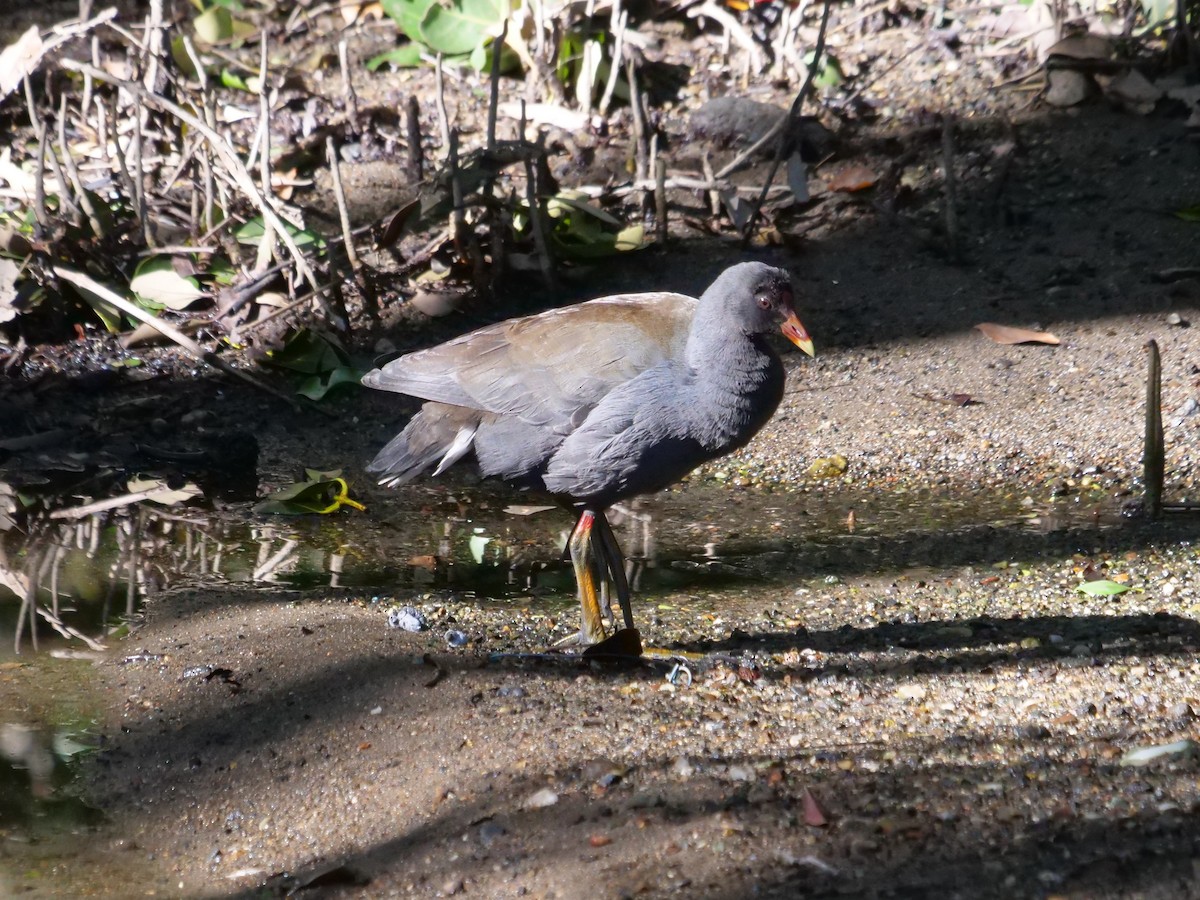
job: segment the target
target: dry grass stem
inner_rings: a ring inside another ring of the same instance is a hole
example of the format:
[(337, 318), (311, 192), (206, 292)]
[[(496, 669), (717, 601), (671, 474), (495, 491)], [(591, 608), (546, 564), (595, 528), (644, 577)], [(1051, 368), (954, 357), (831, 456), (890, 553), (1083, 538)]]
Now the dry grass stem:
[[(548, 229), (545, 206), (540, 194), (535, 165), (532, 158), (527, 155), (524, 161), (526, 180), (526, 196), (530, 212), (531, 225), (543, 278), (547, 289), (552, 291), (557, 288), (557, 280), (555, 274), (555, 264), (548, 241)], [(544, 135), (539, 134), (537, 142), (538, 150), (544, 154)]]
[[(788, 112), (768, 133), (775, 142), (775, 151), (769, 171), (761, 192), (742, 230), (742, 244), (747, 244), (756, 225), (771, 186), (782, 162), (788, 143), (787, 129), (799, 123), (804, 103), (812, 90), (816, 73), (821, 69), (825, 54), (825, 43), (832, 4), (832, 0), (825, 0), (817, 38), (813, 52), (813, 61), (807, 72), (804, 82), (792, 102)], [(724, 178), (732, 169), (732, 163), (717, 174)]]
[(607, 115), (620, 73), (624, 50), (624, 38), (628, 23), (628, 13), (621, 9), (620, 0), (613, 0), (611, 16), (611, 29), (614, 39), (609, 74), (598, 109), (599, 114), (603, 117)]
[[(96, 80), (121, 88), (134, 97), (179, 119), (203, 135), (226, 168), (228, 175), (240, 191), (257, 206), (265, 221), (272, 226), (290, 253), (302, 278), (314, 288), (318, 287), (312, 268), (284, 226), (282, 220), (259, 190), (235, 151), (226, 139), (193, 113), (166, 99), (149, 93), (138, 84), (117, 78), (72, 59), (63, 59), (62, 64), (65, 69), (82, 73), (90, 69)], [(336, 316), (328, 304), (324, 304), (325, 313), (336, 323)]]
[(52, 266), (52, 272), (58, 278), (99, 297), (125, 314), (151, 327), (176, 344), (193, 358), (247, 383), (289, 404), (293, 409), (300, 410), (299, 405), (294, 398), (277, 390), (256, 378), (250, 373), (234, 367), (168, 323), (127, 300), (107, 287), (81, 272), (61, 266)]
[(656, 161), (655, 167), (656, 179), (655, 193), (657, 242), (665, 246), (668, 236), (668, 215), (666, 181), (666, 160), (660, 157)]
[(451, 132), (445, 99), (444, 71), (443, 67), (442, 56), (439, 52), (435, 60), (435, 97), (443, 148), (450, 148)]
[(490, 90), (487, 117), (486, 146), (489, 151), (494, 151), (496, 144), (496, 130), (499, 94), (500, 69), (509, 23), (507, 17), (502, 24), (501, 31), (498, 37), (493, 41), (490, 76)]
[(687, 16), (694, 19), (704, 17), (709, 18), (721, 25), (725, 31), (745, 52), (749, 64), (756, 73), (764, 70), (766, 61), (764, 54), (753, 37), (732, 14), (708, 0), (687, 10)]

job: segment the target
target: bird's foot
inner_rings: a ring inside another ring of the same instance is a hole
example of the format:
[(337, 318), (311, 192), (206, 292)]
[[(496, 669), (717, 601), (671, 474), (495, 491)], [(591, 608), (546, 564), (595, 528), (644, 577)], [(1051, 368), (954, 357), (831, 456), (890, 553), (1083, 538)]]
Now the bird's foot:
[(582, 655), (589, 658), (602, 657), (639, 657), (643, 653), (639, 630), (626, 628), (618, 630), (609, 636), (597, 641), (588, 640), (582, 631), (567, 636), (555, 642), (551, 647), (555, 650), (582, 648)]
[(601, 657), (640, 657), (643, 650), (639, 631), (635, 628), (622, 628), (603, 640), (588, 647), (583, 651), (583, 655), (588, 658)]

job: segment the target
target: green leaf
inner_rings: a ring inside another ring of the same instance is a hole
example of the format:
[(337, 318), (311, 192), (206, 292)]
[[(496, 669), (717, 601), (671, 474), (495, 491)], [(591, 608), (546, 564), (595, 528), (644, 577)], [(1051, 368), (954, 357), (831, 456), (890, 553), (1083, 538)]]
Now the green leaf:
[(199, 74), (191, 56), (187, 51), (183, 34), (178, 34), (171, 39), (170, 50), (172, 58), (181, 73), (191, 79), (197, 79)]
[(1141, 0), (1140, 4), (1145, 15), (1147, 25), (1152, 27), (1163, 23), (1174, 16), (1176, 7), (1176, 0)]
[[(70, 286), (93, 310), (100, 319), (107, 331), (112, 334), (118, 334), (122, 329), (123, 323), (121, 311), (99, 296), (79, 285), (71, 284)], [(122, 292), (114, 289), (114, 293), (121, 294)]]
[(422, 54), (427, 50), (424, 46), (415, 42), (411, 42), (374, 57), (367, 61), (366, 66), (368, 70), (375, 71), (382, 66), (388, 64), (398, 68), (411, 68), (420, 66), (422, 62)]
[(250, 89), (244, 79), (239, 75), (226, 68), (220, 72), (220, 79), (223, 86), (230, 89), (239, 90), (245, 92), (250, 92)]
[(1200, 222), (1200, 204), (1196, 204), (1176, 211), (1174, 215), (1181, 220), (1189, 222)]
[(282, 349), (268, 354), (268, 361), (275, 365), (305, 374), (324, 375), (343, 367), (348, 367), (350, 362), (348, 353), (330, 336), (307, 329), (303, 329), (292, 336)]
[(444, 6), (438, 3), (431, 3), (420, 22), (420, 38), (433, 50), (449, 55), (466, 55), (479, 46), (497, 30), (509, 12), (507, 0), (451, 0), (449, 4)]
[(363, 511), (365, 506), (350, 498), (347, 484), (338, 471), (328, 473), (306, 470), (307, 480), (290, 486), (272, 494), (254, 508), (256, 513), (265, 514), (296, 515), (313, 513), (320, 514), (332, 513), (344, 505)]
[[(844, 82), (845, 77), (837, 58), (827, 53), (821, 63), (819, 70), (812, 80), (815, 87), (825, 89), (835, 88)], [(815, 59), (815, 53), (811, 51), (805, 55), (805, 65), (812, 66)]]
[(614, 249), (619, 252), (626, 252), (639, 249), (645, 246), (644, 226), (639, 224), (627, 227), (618, 232), (614, 240)]
[(222, 256), (213, 256), (210, 260), (207, 274), (215, 283), (225, 286), (233, 285), (239, 274), (228, 259)]
[(1092, 596), (1112, 596), (1121, 594), (1129, 590), (1129, 586), (1109, 580), (1097, 580), (1080, 584), (1076, 590), (1079, 592)]
[(381, 5), (386, 15), (394, 21), (402, 32), (414, 42), (421, 40), (420, 24), (423, 18), (436, 0), (381, 0)]
[(297, 389), (297, 393), (314, 401), (320, 401), (336, 388), (346, 385), (361, 386), (361, 379), (365, 373), (361, 370), (347, 366), (340, 366), (322, 375), (315, 374), (305, 378)]
[(193, 27), (198, 38), (206, 44), (216, 44), (225, 43), (232, 39), (234, 33), (233, 20), (229, 10), (215, 6), (210, 8), (193, 20)]
[(569, 191), (562, 191), (547, 202), (547, 214), (552, 218), (558, 218), (571, 210), (575, 210), (588, 214), (613, 227), (619, 228), (623, 225), (620, 220), (601, 208), (587, 201), (587, 195), (581, 192)]
[[(264, 222), (260, 215), (249, 220), (234, 232), (235, 239), (240, 243), (252, 246), (256, 246), (260, 243), (265, 232)], [(326, 245), (324, 238), (312, 231), (295, 226), (285, 220), (284, 225), (288, 232), (293, 238), (298, 248), (303, 249), (310, 246), (317, 250), (324, 250)]]
[(178, 311), (184, 309), (205, 295), (196, 278), (178, 271), (177, 266), (186, 264), (181, 260), (170, 255), (158, 255), (143, 260), (137, 267), (129, 285), (140, 301), (146, 301)]

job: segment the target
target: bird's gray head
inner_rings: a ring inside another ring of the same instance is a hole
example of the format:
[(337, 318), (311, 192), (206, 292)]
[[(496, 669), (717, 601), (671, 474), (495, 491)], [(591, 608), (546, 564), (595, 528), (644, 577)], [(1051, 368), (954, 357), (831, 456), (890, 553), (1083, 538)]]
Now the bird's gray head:
[(795, 313), (793, 289), (788, 271), (758, 262), (743, 262), (730, 267), (723, 271), (700, 298), (700, 309), (721, 309), (718, 314), (731, 320), (732, 326), (749, 335), (764, 334), (779, 328), (789, 340), (810, 356), (814, 355), (813, 343)]

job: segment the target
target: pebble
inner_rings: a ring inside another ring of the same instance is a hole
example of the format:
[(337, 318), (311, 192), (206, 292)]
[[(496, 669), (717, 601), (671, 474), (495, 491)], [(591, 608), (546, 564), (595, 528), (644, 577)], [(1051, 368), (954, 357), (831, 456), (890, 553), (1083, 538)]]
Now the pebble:
[(424, 631), (430, 627), (426, 618), (420, 610), (411, 606), (389, 609), (387, 616), (388, 627), (414, 633)]
[(478, 838), (480, 842), (485, 848), (489, 848), (501, 837), (506, 833), (506, 829), (497, 822), (489, 820), (480, 825), (478, 832)]
[(727, 771), (727, 775), (731, 780), (739, 782), (750, 782), (756, 780), (756, 774), (751, 766), (740, 764), (730, 765)]
[(528, 810), (545, 808), (558, 804), (559, 796), (553, 789), (547, 787), (539, 790), (530, 796), (523, 802), (522, 807)]
[(676, 757), (672, 763), (671, 769), (672, 773), (678, 777), (686, 779), (691, 777), (696, 771), (695, 767), (689, 758), (681, 755)]

